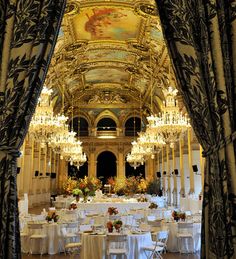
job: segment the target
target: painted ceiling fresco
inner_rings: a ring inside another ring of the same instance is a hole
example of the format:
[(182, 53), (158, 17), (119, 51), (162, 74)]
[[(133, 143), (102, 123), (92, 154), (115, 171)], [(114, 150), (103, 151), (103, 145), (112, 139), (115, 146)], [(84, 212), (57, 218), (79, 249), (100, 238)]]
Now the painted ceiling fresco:
[(110, 7), (103, 6), (99, 7), (89, 7), (81, 9), (80, 13), (75, 16), (73, 20), (73, 28), (76, 40), (117, 40), (122, 41), (136, 38), (140, 22), (140, 17), (134, 14), (133, 10), (126, 8), (112, 6)]
[[(86, 107), (107, 108), (113, 109), (121, 107), (129, 109), (132, 107), (140, 107), (140, 99), (145, 110), (151, 108), (151, 100), (150, 95), (151, 91), (160, 96), (162, 96), (161, 91), (161, 87), (165, 87), (165, 79), (169, 70), (169, 59), (163, 37), (155, 3), (153, 0), (111, 0), (107, 1), (103, 0), (68, 0), (67, 5), (66, 12), (63, 19), (58, 40), (46, 80), (46, 84), (57, 93), (53, 96), (60, 95), (64, 92), (65, 96), (66, 107), (71, 106), (71, 101), (73, 96), (75, 105), (81, 106), (85, 109)], [(62, 98), (55, 98), (56, 109), (60, 110), (62, 106), (61, 102)], [(154, 97), (154, 106), (158, 112), (159, 104)], [(104, 92), (109, 93), (109, 97), (103, 95)], [(157, 88), (153, 92), (152, 87)], [(96, 103), (97, 98), (101, 101)]]

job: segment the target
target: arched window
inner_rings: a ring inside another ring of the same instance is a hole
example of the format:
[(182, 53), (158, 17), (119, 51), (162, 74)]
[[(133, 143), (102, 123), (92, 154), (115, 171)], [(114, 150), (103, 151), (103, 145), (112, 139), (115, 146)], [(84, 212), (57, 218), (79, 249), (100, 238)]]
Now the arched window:
[[(76, 136), (87, 136), (89, 135), (88, 124), (87, 120), (85, 118), (81, 117), (74, 117), (73, 120), (73, 131), (76, 132)], [(69, 124), (70, 129), (70, 131), (72, 126), (72, 122), (71, 120)]]
[(125, 126), (125, 136), (135, 136), (139, 135), (137, 133), (141, 131), (141, 119), (138, 117), (133, 117), (131, 118), (130, 118), (126, 121)]
[(102, 118), (97, 124), (97, 131), (115, 131), (116, 129), (116, 124), (114, 120), (110, 118)]

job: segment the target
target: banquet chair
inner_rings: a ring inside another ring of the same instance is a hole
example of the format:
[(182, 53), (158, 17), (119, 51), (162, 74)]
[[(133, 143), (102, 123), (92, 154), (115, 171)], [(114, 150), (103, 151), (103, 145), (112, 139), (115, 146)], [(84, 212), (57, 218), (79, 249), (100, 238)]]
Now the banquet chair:
[(63, 228), (61, 228), (62, 230), (64, 241), (64, 252), (66, 255), (67, 251), (70, 255), (70, 258), (74, 258), (72, 257), (77, 253), (75, 252), (80, 252), (81, 248), (81, 243), (77, 241), (80, 240), (80, 236), (78, 223), (76, 222), (71, 222), (64, 225), (67, 225)]
[[(180, 253), (194, 253), (194, 245), (193, 228), (193, 223), (183, 222), (178, 222), (177, 242), (178, 248)], [(182, 248), (187, 244), (182, 241), (184, 241), (189, 242), (187, 243), (192, 245), (191, 250), (190, 248), (189, 250), (187, 245), (187, 249)]]
[(116, 255), (121, 256), (123, 255), (125, 259), (128, 259), (129, 248), (128, 245), (128, 240), (127, 235), (120, 234), (116, 233), (118, 234), (108, 234), (106, 238), (106, 248), (107, 258), (110, 259), (112, 255)]
[(27, 253), (28, 252), (25, 244), (27, 244), (28, 236), (28, 232), (24, 230), (20, 231), (21, 248), (21, 252), (23, 253)]
[(151, 227), (151, 231), (156, 233), (161, 230), (162, 220), (157, 219), (153, 221), (148, 221), (147, 224)]
[(44, 245), (43, 247), (45, 240), (46, 242), (47, 236), (43, 227), (44, 223), (28, 223), (28, 229), (30, 245), (30, 253), (33, 254), (33, 241), (39, 241), (40, 251), (40, 253), (41, 257), (43, 253), (44, 251), (43, 252)]
[(70, 257), (71, 259), (73, 258), (75, 254), (79, 254), (81, 250), (82, 244), (81, 242), (73, 242), (66, 244), (65, 249), (70, 255)]
[[(65, 247), (66, 248), (67, 244), (70, 243), (74, 242), (78, 240), (80, 236), (79, 233), (78, 223), (76, 222), (70, 222), (66, 223), (64, 228), (62, 228), (62, 234), (64, 241)], [(65, 250), (66, 253), (66, 249), (65, 248)]]
[(164, 250), (164, 247), (163, 246), (159, 246), (158, 243), (158, 239), (157, 241), (143, 247), (142, 248), (144, 251), (146, 258), (150, 259), (153, 258), (158, 258), (162, 259), (163, 257), (161, 255)]
[(169, 234), (169, 230), (163, 230), (158, 232), (156, 237), (157, 243), (157, 245), (162, 247), (164, 248), (163, 251), (164, 252), (166, 253), (167, 247), (167, 243)]

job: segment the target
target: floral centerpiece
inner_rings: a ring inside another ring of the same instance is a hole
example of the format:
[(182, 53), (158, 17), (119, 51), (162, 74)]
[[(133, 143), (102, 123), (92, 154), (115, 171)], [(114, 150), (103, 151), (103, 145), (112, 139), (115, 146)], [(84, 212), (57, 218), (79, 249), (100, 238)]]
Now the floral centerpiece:
[(139, 183), (138, 186), (138, 192), (141, 193), (145, 193), (147, 190), (148, 181), (146, 179), (139, 177), (138, 178)]
[(115, 183), (114, 186), (114, 191), (118, 196), (122, 196), (126, 194), (126, 178), (122, 178), (118, 180), (116, 179), (118, 178), (114, 178)]
[(75, 203), (71, 203), (69, 207), (70, 210), (74, 210), (77, 209), (77, 205)]
[(119, 231), (120, 233), (120, 230), (122, 226), (122, 224), (123, 224), (121, 220), (115, 220), (113, 223), (113, 225), (118, 233)]
[(118, 211), (116, 207), (109, 207), (107, 212), (108, 212), (109, 215), (114, 215), (118, 214)]
[(109, 177), (107, 180), (107, 184), (111, 186), (111, 191), (110, 189), (111, 193), (114, 193), (116, 181), (116, 178), (112, 177)]
[(146, 197), (142, 196), (136, 199), (138, 200), (136, 201), (141, 202), (148, 202), (148, 199)]
[(172, 217), (173, 217), (175, 221), (179, 221), (179, 219), (184, 220), (186, 219), (186, 215), (185, 212), (183, 212), (173, 211), (172, 213)]
[(149, 209), (157, 209), (158, 207), (159, 206), (155, 203), (151, 202), (149, 206)]
[(59, 215), (56, 214), (56, 211), (49, 211), (47, 217), (46, 215), (46, 219), (49, 223), (50, 222), (52, 221), (57, 222), (59, 218)]
[(131, 176), (132, 177), (128, 177), (126, 180), (126, 195), (132, 196), (133, 195), (139, 192), (138, 186), (139, 184), (139, 179), (140, 181), (139, 177)]
[(83, 179), (81, 177), (78, 181), (77, 188), (81, 190), (85, 203), (87, 200), (88, 196), (93, 196), (95, 195), (95, 191), (101, 188), (102, 184), (100, 180), (96, 178), (90, 177), (85, 176)]
[(76, 197), (76, 201), (78, 202), (80, 198), (81, 195), (82, 197), (83, 193), (79, 188), (76, 188), (72, 190), (72, 194)]
[(108, 231), (109, 233), (113, 232), (113, 223), (110, 221), (108, 221), (107, 224)]
[(64, 182), (63, 186), (63, 190), (66, 196), (67, 195), (71, 195), (74, 188), (75, 189), (77, 185), (77, 180), (73, 179), (70, 177)]

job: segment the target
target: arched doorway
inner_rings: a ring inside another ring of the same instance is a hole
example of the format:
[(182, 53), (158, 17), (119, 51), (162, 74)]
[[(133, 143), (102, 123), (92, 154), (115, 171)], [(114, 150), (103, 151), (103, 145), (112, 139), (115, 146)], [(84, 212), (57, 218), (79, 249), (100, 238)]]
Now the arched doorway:
[(139, 176), (141, 175), (144, 179), (145, 177), (145, 163), (142, 165), (141, 165), (135, 169), (133, 168), (135, 167), (131, 167), (129, 163), (127, 161), (125, 164), (125, 175), (126, 177), (135, 176)]
[(99, 178), (103, 183), (104, 184), (106, 183), (108, 178), (111, 177), (115, 177), (117, 174), (117, 168), (116, 157), (112, 152), (108, 151), (103, 151), (105, 152), (100, 153), (97, 158), (97, 178)]

